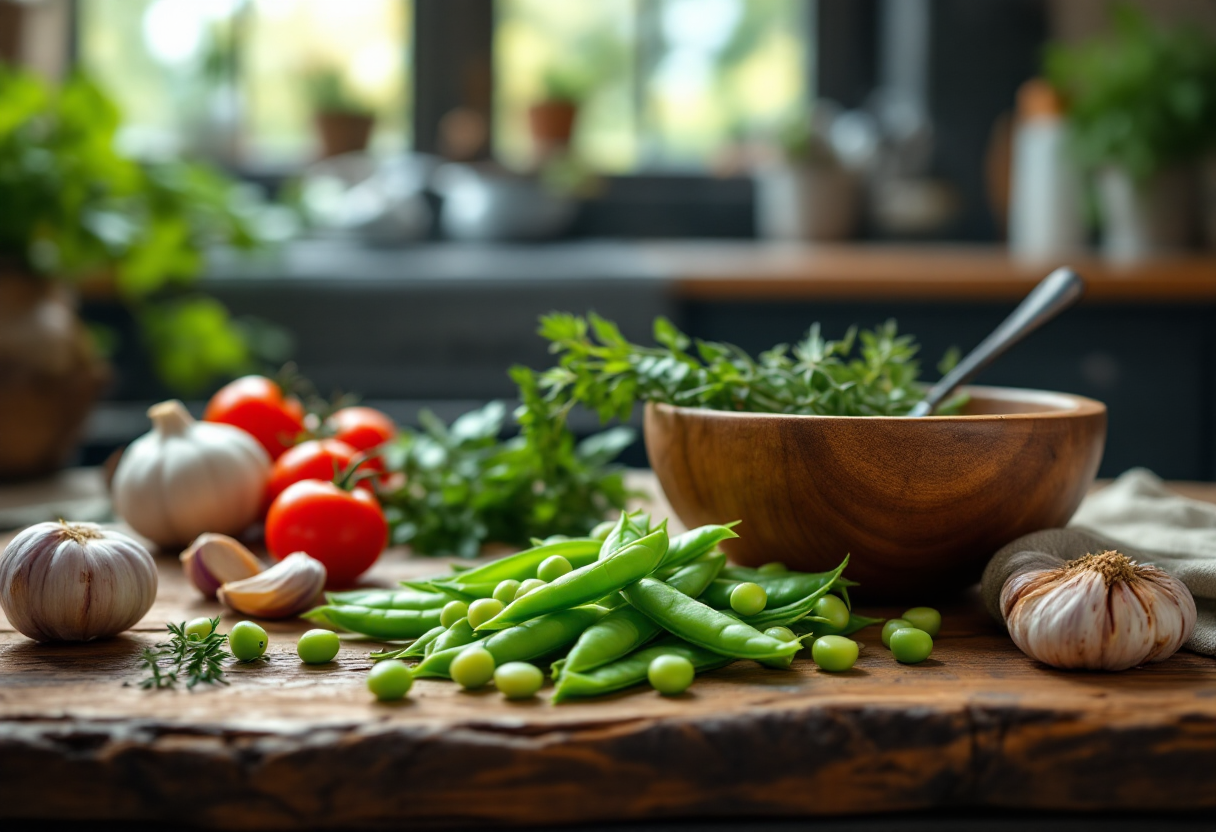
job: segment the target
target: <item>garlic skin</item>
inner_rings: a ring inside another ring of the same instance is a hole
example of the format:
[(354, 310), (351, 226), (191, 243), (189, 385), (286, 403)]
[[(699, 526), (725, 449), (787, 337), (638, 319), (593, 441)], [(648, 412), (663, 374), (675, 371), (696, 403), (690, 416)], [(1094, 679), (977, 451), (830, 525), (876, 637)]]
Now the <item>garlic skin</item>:
[(131, 444), (124, 453), (113, 478), (112, 493), (115, 510), (135, 531), (162, 546), (182, 545), (205, 532), (238, 534), (257, 519), (270, 471), (270, 458), (257, 440), (244, 431), (229, 425), (195, 421), (178, 400), (155, 404), (148, 412), (154, 429)]
[(1001, 590), (1000, 607), (1011, 637), (1020, 649), (1033, 658), (1061, 669), (1121, 670), (1168, 658), (1188, 640), (1196, 623), (1196, 607), (1190, 592), (1181, 582), (1155, 566), (1137, 564), (1118, 552), (1091, 554), (1053, 568), (1034, 568), (1011, 575)]
[(115, 635), (135, 625), (150, 609), (157, 594), (158, 578), (155, 562), (143, 545), (127, 535), (89, 523), (72, 523), (46, 522), (25, 529), (12, 540), (0, 556), (0, 607), (17, 630), (36, 641), (85, 641)]
[(189, 582), (206, 598), (215, 600), (217, 591), (223, 584), (239, 581), (261, 573), (264, 569), (263, 565), (251, 551), (238, 541), (226, 535), (211, 533), (203, 533), (179, 557)]
[(223, 585), (217, 592), (218, 600), (239, 612), (257, 617), (270, 619), (290, 617), (311, 607), (322, 591), (327, 577), (326, 568), (322, 563), (303, 552), (296, 552), (259, 574), (249, 578)]

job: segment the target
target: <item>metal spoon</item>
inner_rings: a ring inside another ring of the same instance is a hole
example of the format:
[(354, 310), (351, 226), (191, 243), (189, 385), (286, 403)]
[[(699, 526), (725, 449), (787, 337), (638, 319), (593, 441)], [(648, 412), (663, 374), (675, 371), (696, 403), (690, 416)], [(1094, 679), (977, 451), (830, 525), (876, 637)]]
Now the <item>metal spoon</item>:
[(930, 388), (924, 400), (913, 407), (908, 417), (927, 417), (960, 386), (969, 382), (998, 358), (1028, 335), (1079, 301), (1084, 292), (1085, 284), (1081, 277), (1070, 268), (1060, 267), (1044, 278), (1000, 325), (938, 382)]

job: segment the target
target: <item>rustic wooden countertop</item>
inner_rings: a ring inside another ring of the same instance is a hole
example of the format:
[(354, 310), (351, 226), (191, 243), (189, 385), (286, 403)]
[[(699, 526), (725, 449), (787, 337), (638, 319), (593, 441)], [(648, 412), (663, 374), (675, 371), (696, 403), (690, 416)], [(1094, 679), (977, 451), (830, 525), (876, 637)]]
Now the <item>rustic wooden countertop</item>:
[[(862, 657), (848, 674), (823, 674), (806, 658), (781, 672), (743, 661), (700, 677), (687, 695), (666, 700), (643, 687), (591, 702), (552, 706), (546, 689), (536, 701), (508, 703), (491, 690), (465, 694), (449, 683), (421, 679), (403, 703), (376, 704), (363, 687), (373, 643), (351, 638), (331, 666), (302, 666), (293, 649), (304, 622), (268, 623), (272, 643), (265, 663), (231, 668), (229, 686), (188, 692), (139, 690), (138, 651), (163, 636), (163, 622), (221, 612), (186, 585), (173, 552), (159, 556), (161, 587), (156, 605), (134, 630), (115, 639), (84, 645), (37, 645), (0, 622), (0, 817), (152, 821), (234, 829), (453, 824), (491, 821), (524, 824), (694, 817), (803, 816), (945, 808), (1191, 811), (1216, 809), (1216, 661), (1183, 651), (1162, 664), (1116, 674), (1059, 672), (1025, 658), (968, 596), (943, 610), (945, 623), (932, 659), (919, 666), (898, 666), (880, 644), (876, 627), (861, 632)], [(370, 575), (379, 584), (438, 571), (445, 563), (391, 550)], [(853, 596), (863, 612), (891, 616), (900, 610), (867, 607), (863, 587)], [(1216, 486), (1193, 485), (1187, 493), (1216, 501)]]
[[(839, 300), (998, 301), (1019, 300), (1059, 262), (1028, 262), (1011, 257), (1003, 247), (933, 244), (916, 245), (798, 244), (699, 241), (638, 244), (657, 272), (673, 276), (675, 294), (683, 299), (710, 300)], [(1191, 254), (1115, 263), (1088, 254), (1068, 261), (1087, 281), (1086, 300), (1120, 302), (1216, 302), (1216, 254)]]

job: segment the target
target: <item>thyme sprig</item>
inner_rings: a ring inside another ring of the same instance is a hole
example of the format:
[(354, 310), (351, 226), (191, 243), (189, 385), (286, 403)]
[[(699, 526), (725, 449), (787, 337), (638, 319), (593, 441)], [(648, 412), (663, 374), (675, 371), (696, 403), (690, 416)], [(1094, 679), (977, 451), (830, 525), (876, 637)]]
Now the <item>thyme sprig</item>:
[(203, 638), (191, 638), (185, 634), (185, 622), (178, 624), (170, 623), (166, 625), (171, 635), (170, 639), (142, 651), (140, 662), (149, 675), (141, 681), (140, 687), (146, 689), (158, 689), (173, 688), (184, 677), (187, 689), (193, 689), (198, 683), (217, 684), (229, 684), (223, 677), (224, 670), (221, 662), (233, 656), (225, 648), (229, 636), (217, 632), (220, 620), (218, 616), (210, 620), (211, 631)]
[[(541, 385), (550, 400), (571, 400), (594, 410), (605, 422), (612, 417), (627, 421), (636, 403), (650, 401), (710, 409), (773, 413), (851, 416), (905, 416), (925, 394), (919, 379), (918, 347), (910, 335), (899, 335), (894, 320), (868, 331), (850, 328), (841, 340), (826, 340), (815, 323), (804, 339), (792, 345), (780, 344), (754, 358), (736, 345), (691, 339), (662, 317), (654, 323), (655, 347), (640, 346), (625, 339), (615, 324), (592, 313), (586, 317), (554, 313), (541, 319), (540, 335), (550, 341), (550, 351), (559, 355), (559, 365), (542, 374)], [(939, 368), (950, 368), (957, 357), (948, 354)]]

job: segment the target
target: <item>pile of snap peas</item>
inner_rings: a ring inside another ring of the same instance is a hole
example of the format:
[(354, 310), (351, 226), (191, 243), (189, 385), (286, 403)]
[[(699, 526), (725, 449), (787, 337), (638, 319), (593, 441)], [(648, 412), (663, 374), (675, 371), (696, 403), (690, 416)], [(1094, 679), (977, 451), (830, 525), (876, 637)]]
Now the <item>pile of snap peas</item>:
[[(385, 640), (411, 643), (371, 655), (378, 662), (368, 687), (395, 691), (409, 688), (407, 678), (446, 678), (472, 689), (493, 681), (508, 698), (531, 696), (542, 686), (546, 662), (554, 680), (553, 702), (603, 695), (649, 681), (660, 693), (675, 694), (687, 688), (696, 674), (746, 658), (774, 668), (788, 668), (805, 641), (831, 635), (843, 637), (879, 621), (850, 612), (847, 588), (857, 585), (842, 576), (848, 557), (832, 572), (799, 574), (775, 563), (756, 569), (728, 566), (718, 544), (737, 535), (732, 524), (703, 526), (669, 538), (665, 521), (654, 526), (649, 515), (640, 511), (600, 525), (586, 538), (549, 538), (526, 550), (487, 564), (420, 581), (405, 582), (402, 589), (329, 593), (326, 603), (303, 616), (320, 624)], [(847, 669), (856, 657), (856, 643), (840, 638), (853, 645), (852, 660), (838, 649), (814, 654), (823, 669)]]

